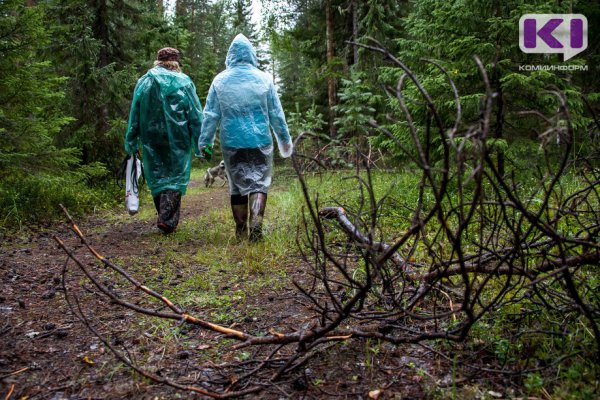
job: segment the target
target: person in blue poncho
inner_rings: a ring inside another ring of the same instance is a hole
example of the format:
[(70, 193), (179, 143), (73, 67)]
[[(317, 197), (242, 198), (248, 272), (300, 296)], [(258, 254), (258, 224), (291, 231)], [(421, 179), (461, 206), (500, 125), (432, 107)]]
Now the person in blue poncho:
[(181, 72), (180, 60), (181, 54), (177, 49), (168, 47), (159, 50), (153, 68), (139, 79), (135, 88), (124, 145), (126, 153), (130, 155), (136, 152), (141, 143), (145, 178), (151, 191), (158, 214), (157, 227), (167, 234), (175, 230), (179, 222), (181, 198), (186, 192), (190, 177), (193, 150), (195, 154), (199, 154), (197, 143), (200, 133), (202, 121), (202, 107), (197, 95), (195, 86), (189, 77)]
[(267, 200), (267, 195), (272, 179), (273, 142), (271, 128), (275, 134), (281, 156), (285, 158), (291, 156), (293, 149), (292, 141), (278, 95), (271, 76), (257, 69), (258, 63), (255, 48), (244, 35), (238, 34), (230, 45), (226, 59), (226, 69), (215, 77), (209, 90), (203, 117), (202, 129), (198, 145), (205, 156), (210, 156), (217, 129), (220, 131), (220, 142), (228, 177), (232, 211), (236, 227), (236, 238), (245, 238), (249, 236), (250, 240), (255, 241), (262, 239), (262, 222)]

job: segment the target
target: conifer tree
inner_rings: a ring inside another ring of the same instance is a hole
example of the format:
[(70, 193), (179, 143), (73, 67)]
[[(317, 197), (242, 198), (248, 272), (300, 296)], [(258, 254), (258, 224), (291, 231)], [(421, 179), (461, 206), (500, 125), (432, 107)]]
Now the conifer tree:
[(257, 40), (258, 36), (255, 25), (252, 22), (252, 0), (234, 0), (233, 4), (232, 21), (232, 26), (234, 34), (242, 33), (253, 43)]
[(62, 168), (72, 164), (77, 161), (75, 149), (58, 150), (54, 145), (54, 136), (71, 120), (61, 112), (60, 106), (64, 98), (63, 86), (66, 80), (54, 73), (50, 62), (36, 58), (37, 51), (48, 43), (48, 35), (44, 28), (43, 21), (45, 16), (43, 6), (26, 7), (21, 1), (11, 0), (0, 3), (0, 14), (6, 17), (0, 20), (0, 76), (0, 136), (0, 175), (1, 179), (20, 179), (27, 175), (37, 171), (60, 172)]
[(63, 112), (66, 79), (56, 73), (50, 60), (39, 55), (51, 39), (44, 23), (48, 20), (44, 4), (28, 6), (17, 0), (8, 0), (0, 3), (0, 13), (3, 17), (0, 21), (0, 94), (0, 224), (12, 228), (20, 227), (23, 222), (44, 218), (57, 213), (57, 204), (62, 203), (68, 206), (75, 204), (81, 206), (88, 204), (90, 192), (85, 189), (86, 178), (103, 174), (105, 170), (96, 164), (84, 168), (78, 168), (80, 152), (78, 148), (57, 146), (56, 137), (72, 119)]
[(186, 43), (182, 48), (184, 56), (184, 72), (190, 76), (195, 83), (200, 99), (204, 100), (214, 76), (225, 68), (225, 58), (233, 33), (230, 21), (227, 1), (223, 0), (214, 1), (206, 0), (178, 0), (174, 22), (179, 29), (188, 33)]
[(67, 112), (76, 119), (61, 134), (61, 145), (82, 148), (83, 163), (99, 161), (114, 170), (123, 156), (122, 138), (133, 87), (139, 75), (150, 67), (158, 48), (168, 45), (176, 47), (186, 38), (185, 34), (177, 32), (175, 27), (168, 26), (156, 1), (140, 0), (56, 0), (51, 3), (50, 18), (51, 16), (52, 41), (48, 54), (54, 58), (58, 72), (69, 78), (66, 88), (68, 103)]
[[(515, 141), (538, 139), (535, 126), (539, 125), (539, 120), (523, 115), (523, 111), (535, 109), (550, 115), (556, 110), (557, 101), (546, 89), (556, 87), (566, 93), (576, 131), (589, 125), (590, 119), (583, 112), (581, 89), (569, 73), (542, 71), (522, 72), (518, 65), (529, 64), (557, 65), (562, 63), (562, 56), (529, 55), (522, 52), (518, 44), (518, 20), (525, 13), (562, 13), (575, 12), (578, 2), (558, 4), (547, 0), (526, 1), (516, 0), (501, 2), (490, 0), (460, 0), (446, 1), (424, 0), (413, 4), (409, 13), (403, 23), (404, 31), (403, 36), (397, 39), (398, 56), (416, 73), (442, 112), (447, 124), (451, 125), (455, 114), (453, 96), (446, 78), (442, 72), (424, 59), (435, 59), (449, 72), (451, 77), (457, 84), (461, 97), (464, 124), (471, 124), (479, 118), (479, 102), (484, 90), (481, 76), (473, 61), (473, 56), (477, 55), (484, 64), (494, 91), (498, 93), (492, 122), (499, 146), (498, 168), (503, 169), (503, 157), (502, 148)], [(408, 86), (406, 93), (409, 97), (409, 105), (422, 132), (427, 120), (426, 109), (421, 106), (414, 87)], [(379, 69), (385, 81), (393, 85), (402, 72), (396, 68)], [(400, 124), (390, 128), (397, 133), (400, 140), (407, 139), (407, 129)], [(582, 59), (575, 58), (570, 63), (583, 63)], [(536, 146), (529, 146), (530, 151), (534, 150)]]

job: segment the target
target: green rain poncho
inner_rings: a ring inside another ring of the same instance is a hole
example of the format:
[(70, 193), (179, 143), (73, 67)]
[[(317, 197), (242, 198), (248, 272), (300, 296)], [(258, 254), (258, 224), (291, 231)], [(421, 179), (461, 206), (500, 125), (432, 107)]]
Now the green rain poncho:
[(185, 193), (190, 177), (192, 158), (192, 150), (198, 154), (197, 143), (200, 134), (202, 121), (202, 107), (197, 95), (195, 86), (187, 75), (158, 66), (150, 70), (138, 80), (134, 93), (124, 145), (127, 154), (133, 154), (142, 142), (142, 156), (145, 177), (153, 196), (157, 196), (161, 192), (168, 189), (176, 190)]

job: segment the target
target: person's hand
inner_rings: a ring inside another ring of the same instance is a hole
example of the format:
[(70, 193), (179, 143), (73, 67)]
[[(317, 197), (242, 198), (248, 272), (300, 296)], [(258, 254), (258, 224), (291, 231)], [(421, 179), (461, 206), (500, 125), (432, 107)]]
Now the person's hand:
[(290, 140), (290, 142), (284, 143), (280, 143), (280, 153), (283, 158), (287, 158), (291, 156), (293, 151), (293, 144)]
[(212, 145), (208, 145), (206, 146), (201, 148), (200, 151), (200, 157), (204, 159), (209, 162), (212, 160), (212, 153), (213, 153), (212, 149)]

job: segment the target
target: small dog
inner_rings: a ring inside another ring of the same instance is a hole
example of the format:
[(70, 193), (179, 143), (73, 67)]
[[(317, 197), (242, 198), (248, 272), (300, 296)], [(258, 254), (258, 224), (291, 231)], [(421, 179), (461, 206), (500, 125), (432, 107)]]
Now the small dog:
[(225, 171), (225, 164), (223, 159), (216, 167), (208, 168), (205, 174), (204, 178), (205, 186), (209, 187), (213, 185), (215, 181), (215, 178), (220, 177), (223, 181), (222, 188), (228, 181), (227, 175)]

